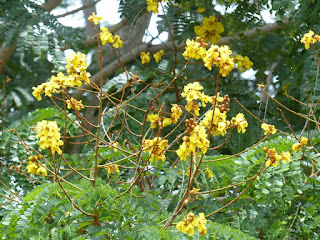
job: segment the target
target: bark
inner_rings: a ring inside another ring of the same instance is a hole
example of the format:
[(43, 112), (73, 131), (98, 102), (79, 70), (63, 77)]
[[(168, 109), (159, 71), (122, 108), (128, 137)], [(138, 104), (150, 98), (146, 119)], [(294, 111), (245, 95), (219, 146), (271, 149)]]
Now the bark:
[(45, 11), (49, 12), (56, 8), (62, 1), (63, 0), (49, 0), (47, 1), (41, 5), (41, 9), (42, 7)]

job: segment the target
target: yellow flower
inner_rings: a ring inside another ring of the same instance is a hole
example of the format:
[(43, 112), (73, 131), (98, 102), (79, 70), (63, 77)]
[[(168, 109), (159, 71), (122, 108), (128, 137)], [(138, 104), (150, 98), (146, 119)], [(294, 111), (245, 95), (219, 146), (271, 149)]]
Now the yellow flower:
[(205, 11), (205, 8), (203, 7), (199, 8), (197, 10), (198, 13), (201, 13)]
[(301, 143), (297, 143), (292, 145), (292, 149), (295, 153), (300, 150), (302, 150), (301, 145)]
[(265, 123), (264, 122), (261, 126), (262, 129), (265, 130), (264, 136), (265, 135), (270, 134), (274, 134), (276, 133), (276, 129), (275, 129), (274, 125), (270, 125)]
[(60, 140), (60, 134), (58, 126), (56, 122), (54, 121), (49, 121), (43, 120), (43, 121), (37, 123), (36, 129), (38, 132), (37, 137), (39, 138), (40, 148), (45, 149), (50, 148), (52, 153), (58, 152), (56, 153), (60, 154), (62, 153), (62, 152), (59, 146), (63, 145), (63, 141)]
[(171, 118), (165, 118), (162, 123), (163, 127), (165, 127), (172, 124), (172, 122)]
[(141, 52), (140, 57), (142, 61), (142, 64), (149, 63), (150, 61), (150, 53), (149, 52), (145, 53), (146, 52)]
[(164, 54), (164, 50), (161, 50), (159, 51), (152, 56), (154, 57), (156, 62), (158, 63), (161, 59)]
[(282, 158), (282, 161), (284, 164), (291, 161), (291, 156), (289, 152), (283, 152), (280, 154)]
[(195, 101), (191, 101), (190, 103), (189, 101), (185, 107), (186, 110), (190, 112), (195, 112), (193, 113), (197, 116), (199, 116), (199, 112), (200, 108), (198, 103)]
[(308, 141), (308, 138), (302, 137), (301, 138), (301, 143), (302, 145), (306, 145)]
[(207, 233), (206, 226), (207, 221), (205, 218), (204, 213), (199, 213), (199, 217), (194, 217), (196, 216), (192, 213), (189, 213), (186, 219), (182, 221), (178, 222), (177, 226), (176, 226), (178, 231), (179, 229), (182, 233), (186, 233), (190, 235), (188, 236), (193, 236), (194, 232), (194, 228), (197, 227), (199, 233), (203, 236)]
[(224, 77), (230, 73), (234, 67), (234, 59), (232, 55), (232, 51), (230, 50), (228, 46), (224, 45), (223, 46), (211, 45), (203, 59), (204, 65), (206, 67), (210, 70), (212, 70), (212, 65), (217, 65), (215, 66), (219, 69), (219, 73)]
[(82, 100), (79, 100), (79, 101), (75, 99), (72, 96), (71, 99), (66, 101), (67, 105), (68, 110), (69, 109), (73, 108), (78, 110), (79, 112), (83, 107), (84, 109), (83, 103), (82, 105)]
[(199, 217), (194, 220), (193, 220), (192, 224), (193, 226), (198, 228), (198, 232), (203, 236), (207, 233), (207, 230), (205, 224), (206, 226), (207, 220), (205, 218), (204, 213), (199, 213)]
[(182, 114), (182, 111), (180, 107), (178, 107), (180, 106), (176, 104), (172, 104), (171, 113), (172, 111), (171, 118), (172, 122), (175, 124), (177, 123)]
[(298, 150), (302, 150), (302, 146), (306, 145), (308, 141), (308, 138), (302, 137), (301, 138), (300, 143), (293, 144), (292, 146), (292, 150), (295, 152), (300, 151)]
[(185, 58), (186, 60), (195, 59), (199, 59), (203, 58), (206, 54), (206, 49), (200, 45), (202, 44), (198, 42), (196, 42), (193, 40), (187, 39), (186, 44), (186, 48), (183, 54), (182, 54)]
[(37, 172), (38, 167), (37, 163), (30, 161), (29, 161), (27, 166), (26, 169), (27, 167), (27, 172), (32, 174), (36, 174)]
[(123, 41), (121, 40), (119, 35), (116, 35), (113, 37), (114, 43), (112, 46), (115, 48), (122, 48), (123, 44)]
[(76, 73), (80, 74), (80, 72), (86, 71), (87, 67), (86, 61), (87, 61), (86, 55), (82, 53), (78, 52), (76, 53), (72, 53), (68, 55), (67, 60), (68, 65), (66, 65), (67, 71), (67, 73), (71, 75), (72, 74)]
[(216, 20), (215, 16), (211, 16), (208, 18), (209, 17), (205, 17), (201, 25), (199, 26), (195, 26), (194, 30), (196, 34), (202, 38), (205, 42), (210, 42), (213, 44), (215, 44), (219, 42), (220, 38), (220, 34), (224, 32), (224, 28), (222, 23), (220, 22), (216, 22)]
[(176, 152), (180, 159), (182, 160), (186, 160), (186, 157), (190, 155), (190, 153), (195, 153), (196, 149), (197, 148), (201, 149), (202, 153), (206, 153), (208, 148), (211, 142), (207, 139), (208, 135), (207, 135), (205, 127), (198, 125), (193, 129), (193, 130), (190, 135), (190, 137), (185, 136), (182, 138), (183, 142), (179, 147), (179, 148)]
[(105, 27), (101, 27), (100, 38), (102, 42), (103, 46), (104, 45), (107, 43), (113, 44), (114, 43), (114, 39), (112, 33), (108, 30), (109, 29)]
[(213, 177), (213, 174), (211, 170), (207, 167), (205, 169), (205, 173), (209, 174), (208, 175), (208, 179), (209, 178)]
[(147, 2), (147, 9), (150, 13), (151, 10), (153, 13), (158, 13), (158, 2), (160, 1), (156, 0), (146, 0)]
[(271, 148), (273, 149), (268, 149), (267, 152), (266, 156), (268, 160), (266, 161), (266, 165), (267, 167), (271, 165), (271, 164), (275, 167), (276, 167), (282, 158), (282, 156), (277, 153), (275, 149), (276, 148)]
[(312, 44), (313, 44), (317, 41), (315, 40), (317, 39), (313, 38), (314, 32), (310, 30), (309, 32), (305, 34), (301, 40), (302, 41), (300, 42), (305, 44), (305, 48), (308, 49), (309, 49), (311, 43)]
[(147, 117), (147, 121), (151, 122), (150, 123), (151, 128), (157, 128), (160, 124), (161, 126), (160, 116), (157, 114), (149, 114)]
[(36, 173), (40, 175), (47, 176), (47, 171), (43, 166), (39, 166), (36, 172)]
[(239, 72), (245, 72), (243, 71), (248, 70), (252, 67), (253, 63), (247, 56), (244, 57), (240, 55), (238, 55), (234, 58), (234, 62), (238, 63), (237, 64), (237, 68), (241, 71)]
[(104, 167), (108, 170), (108, 175), (112, 174), (113, 173), (120, 173), (120, 171), (117, 164), (110, 164)]
[(246, 129), (247, 126), (248, 128), (248, 123), (245, 118), (243, 114), (242, 113), (238, 113), (236, 117), (234, 118), (232, 118), (231, 123), (233, 126), (237, 127), (238, 133), (243, 132), (241, 133), (245, 133)]
[(230, 122), (226, 120), (226, 112), (221, 113), (219, 109), (216, 107), (215, 109), (214, 116), (212, 116), (213, 114), (213, 110), (208, 111), (203, 119), (200, 123), (200, 125), (201, 125), (208, 129), (211, 135), (212, 134), (214, 136), (220, 135), (224, 136), (226, 133), (226, 131), (230, 124)]
[(160, 137), (156, 137), (151, 140), (143, 140), (142, 149), (144, 152), (148, 151), (150, 156), (149, 158), (150, 162), (153, 162), (154, 159), (158, 161), (164, 161), (165, 159), (165, 157), (164, 152), (166, 147), (168, 147), (168, 140), (165, 140)]
[(97, 25), (99, 22), (99, 20), (103, 20), (103, 18), (99, 16), (96, 16), (94, 12), (92, 12), (92, 15), (88, 17), (88, 19), (91, 23), (92, 22)]

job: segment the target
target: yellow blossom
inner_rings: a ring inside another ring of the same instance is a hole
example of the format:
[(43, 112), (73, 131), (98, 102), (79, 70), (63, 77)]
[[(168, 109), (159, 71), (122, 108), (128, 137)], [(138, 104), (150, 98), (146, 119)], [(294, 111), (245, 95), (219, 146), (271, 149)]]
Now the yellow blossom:
[(115, 35), (113, 38), (113, 40), (114, 42), (112, 46), (115, 48), (122, 48), (123, 44), (123, 41), (121, 40), (119, 35)]
[(224, 32), (224, 28), (222, 23), (221, 22), (217, 22), (215, 16), (211, 16), (208, 18), (209, 17), (205, 17), (201, 25), (199, 26), (195, 26), (194, 30), (196, 34), (202, 38), (205, 42), (210, 42), (213, 44), (215, 44), (219, 42), (220, 38), (220, 34)]
[(210, 140), (209, 142), (208, 137), (206, 130), (203, 126), (197, 125), (193, 130), (190, 135), (190, 137), (186, 136), (182, 137), (183, 142), (179, 147), (179, 148), (176, 152), (180, 159), (182, 160), (186, 160), (186, 156), (187, 158), (191, 153), (195, 153), (196, 149), (197, 148), (201, 149), (202, 153), (206, 153), (208, 148), (210, 144)]
[(234, 58), (234, 62), (237, 63), (237, 67), (240, 71), (241, 72), (246, 71), (244, 70), (248, 70), (252, 67), (253, 63), (247, 56), (243, 57), (242, 55), (238, 55)]
[(213, 174), (211, 170), (207, 167), (205, 169), (205, 173), (207, 173), (208, 177), (209, 178), (213, 177)]
[(195, 112), (193, 113), (197, 116), (199, 116), (199, 113), (200, 109), (199, 104), (195, 101), (191, 101), (190, 103), (189, 101), (185, 107), (186, 110), (190, 112)]
[(88, 17), (88, 19), (91, 23), (92, 22), (97, 25), (99, 22), (99, 20), (103, 20), (103, 18), (99, 16), (96, 16), (94, 12), (92, 12), (92, 15)]
[(264, 136), (265, 135), (270, 134), (274, 134), (276, 133), (276, 129), (275, 129), (274, 125), (270, 125), (265, 123), (264, 122), (261, 126), (262, 129), (265, 130)]
[(289, 152), (283, 152), (280, 154), (282, 158), (282, 161), (284, 164), (291, 161), (291, 156)]
[(54, 121), (49, 121), (43, 120), (43, 121), (37, 123), (36, 129), (38, 132), (37, 137), (39, 138), (40, 148), (45, 149), (50, 148), (52, 153), (58, 152), (56, 153), (60, 154), (62, 153), (62, 152), (59, 146), (63, 145), (63, 141), (60, 140), (60, 134), (58, 126), (56, 122)]
[(108, 175), (112, 174), (113, 173), (120, 173), (120, 171), (117, 164), (110, 164), (104, 167), (108, 170)]
[[(204, 94), (201, 90), (203, 90), (203, 87), (197, 82), (192, 82), (194, 83), (190, 83), (185, 86), (184, 87), (183, 91), (181, 94), (181, 96), (186, 98), (187, 102), (188, 103), (189, 103), (195, 100), (201, 100), (203, 108), (204, 107), (205, 107), (207, 102), (211, 101), (210, 100), (210, 97)], [(190, 105), (189, 108), (191, 108)]]
[(248, 123), (243, 114), (242, 113), (238, 113), (236, 117), (232, 118), (231, 123), (233, 126), (237, 127), (238, 133), (243, 132), (241, 133), (245, 133), (246, 129), (247, 126), (248, 128)]
[(295, 152), (300, 151), (298, 150), (302, 150), (302, 146), (306, 145), (308, 141), (308, 138), (302, 137), (301, 138), (300, 143), (293, 144), (292, 146), (292, 150)]
[(172, 122), (171, 118), (165, 118), (162, 123), (163, 127), (165, 127), (172, 124)]
[(198, 13), (201, 13), (205, 11), (205, 8), (203, 7), (199, 8), (197, 10)]
[(153, 13), (158, 13), (158, 2), (160, 1), (156, 0), (146, 0), (147, 2), (147, 9), (150, 13), (151, 10)]
[(141, 52), (140, 56), (142, 64), (149, 63), (150, 61), (150, 52), (144, 53), (146, 52)]
[(82, 105), (82, 100), (79, 100), (79, 101), (75, 99), (72, 96), (71, 99), (66, 101), (67, 105), (68, 110), (69, 109), (73, 108), (78, 110), (79, 112), (83, 107), (84, 109), (83, 103)]
[(150, 162), (153, 162), (154, 159), (158, 161), (164, 161), (165, 159), (165, 157), (164, 152), (166, 147), (168, 147), (168, 140), (165, 140), (160, 137), (156, 137), (151, 140), (143, 140), (142, 148), (144, 152), (148, 151), (149, 153), (149, 158)]
[(304, 34), (303, 38), (301, 39), (301, 43), (304, 43), (305, 44), (305, 48), (308, 49), (309, 49), (311, 43), (312, 44), (313, 44), (317, 41), (315, 40), (317, 39), (313, 38), (314, 32), (310, 30), (308, 33)]
[(256, 85), (260, 88), (264, 88), (266, 86), (263, 84), (258, 84)]
[(172, 122), (175, 124), (177, 123), (182, 114), (182, 111), (180, 107), (178, 107), (180, 106), (176, 104), (172, 104), (171, 113), (172, 111), (171, 118)]
[(218, 69), (220, 74), (224, 77), (230, 73), (234, 67), (234, 59), (232, 55), (232, 51), (229, 48), (229, 46), (223, 45), (224, 46), (211, 45), (203, 59), (204, 65), (206, 67), (210, 70), (212, 69), (212, 65), (216, 65)]
[(213, 110), (208, 111), (203, 119), (200, 123), (200, 125), (204, 126), (205, 128), (209, 129), (210, 134), (211, 134), (214, 136), (220, 135), (224, 136), (226, 133), (226, 131), (230, 124), (230, 122), (226, 120), (226, 112), (221, 113), (219, 109), (215, 107), (214, 116), (212, 116), (213, 114)]
[(178, 222), (177, 226), (176, 224), (177, 230), (179, 230), (183, 233), (186, 233), (190, 235), (188, 236), (193, 236), (195, 227), (197, 228), (199, 233), (203, 236), (207, 233), (206, 226), (207, 221), (205, 218), (204, 213), (199, 213), (199, 217), (194, 217), (196, 216), (192, 213), (189, 213), (186, 219), (182, 221)]
[(308, 141), (308, 138), (302, 137), (301, 138), (301, 143), (302, 145), (306, 145)]
[(272, 163), (272, 166), (276, 167), (282, 158), (282, 156), (277, 153), (275, 149), (276, 148), (271, 148), (273, 149), (268, 149), (267, 152), (266, 156), (267, 158), (266, 165), (267, 167), (271, 165)]
[(154, 57), (156, 62), (158, 63), (161, 59), (164, 54), (164, 50), (161, 50), (159, 51), (152, 56)]
[(103, 46), (104, 45), (107, 43), (113, 44), (114, 43), (114, 39), (112, 33), (108, 30), (109, 29), (105, 27), (101, 27), (100, 38), (102, 42)]
[(36, 174), (40, 175), (47, 176), (47, 171), (45, 167), (45, 164), (41, 165), (39, 162), (39, 161), (42, 157), (41, 155), (35, 156), (33, 156), (33, 155), (29, 157), (29, 161), (27, 167), (27, 172), (36, 175)]
[(186, 48), (183, 54), (182, 54), (185, 58), (186, 60), (195, 59), (199, 59), (203, 58), (206, 54), (206, 49), (200, 45), (202, 44), (193, 40), (187, 39), (186, 44)]
[(87, 61), (86, 55), (82, 53), (78, 52), (76, 53), (72, 53), (68, 55), (67, 60), (68, 65), (66, 65), (67, 71), (68, 74), (79, 73), (85, 71), (86, 71), (87, 67), (86, 61)]
[(39, 166), (36, 172), (36, 173), (40, 175), (47, 176), (47, 171), (43, 166)]

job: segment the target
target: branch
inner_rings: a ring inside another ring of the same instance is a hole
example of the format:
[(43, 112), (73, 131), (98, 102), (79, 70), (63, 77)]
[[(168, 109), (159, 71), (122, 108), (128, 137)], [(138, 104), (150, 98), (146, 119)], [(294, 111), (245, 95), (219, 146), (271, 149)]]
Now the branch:
[(85, 9), (91, 7), (95, 5), (102, 0), (97, 0), (93, 2), (86, 5), (83, 5), (83, 6), (68, 12), (67, 12), (63, 14), (57, 15), (54, 17), (58, 18), (61, 18), (75, 13)]
[(46, 11), (49, 12), (56, 8), (62, 1), (63, 0), (48, 0), (47, 2), (42, 4), (41, 7), (42, 8)]
[(0, 74), (3, 71), (9, 59), (15, 50), (17, 45), (16, 42), (14, 44), (10, 45), (6, 42), (3, 42), (0, 48), (0, 60), (3, 60), (1, 61), (0, 70)]

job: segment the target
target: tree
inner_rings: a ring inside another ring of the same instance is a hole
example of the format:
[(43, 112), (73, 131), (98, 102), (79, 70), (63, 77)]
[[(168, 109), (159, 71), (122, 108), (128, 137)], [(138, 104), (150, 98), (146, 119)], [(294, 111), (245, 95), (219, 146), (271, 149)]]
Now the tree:
[[(320, 67), (316, 48), (319, 41), (317, 19), (320, 3), (312, 1), (193, 1), (121, 0), (119, 7), (121, 22), (107, 28), (99, 25), (100, 17), (95, 14), (98, 1), (82, 0), (82, 6), (57, 16), (50, 12), (57, 7), (66, 8), (71, 2), (59, 0), (35, 1), (23, 0), (0, 3), (1, 30), (0, 69), (3, 82), (0, 194), (0, 236), (6, 239), (103, 239), (107, 238), (128, 239), (187, 239), (192, 237), (216, 239), (318, 239), (319, 215), (318, 112), (318, 94), (317, 74)], [(84, 12), (86, 28), (72, 28), (61, 25), (56, 19), (80, 11)], [(158, 15), (157, 27), (159, 34), (146, 43), (144, 37), (153, 13)], [(63, 51), (71, 48), (75, 52), (65, 58)], [(168, 33), (168, 39), (159, 38), (161, 33)], [(92, 56), (88, 66), (86, 56)]]

